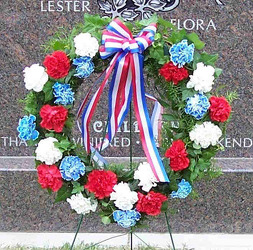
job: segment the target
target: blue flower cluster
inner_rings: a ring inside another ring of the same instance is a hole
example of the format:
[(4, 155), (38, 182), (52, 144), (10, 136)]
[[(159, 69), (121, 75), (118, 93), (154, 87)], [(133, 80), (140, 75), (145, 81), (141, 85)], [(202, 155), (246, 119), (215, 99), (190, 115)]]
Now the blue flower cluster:
[(29, 140), (35, 140), (38, 138), (39, 134), (39, 133), (36, 129), (36, 123), (35, 125), (36, 117), (33, 115), (29, 115), (29, 118), (28, 116), (24, 116), (23, 118), (19, 120), (19, 124), (17, 128), (17, 130), (19, 133), (19, 138), (26, 141)]
[(205, 114), (209, 108), (210, 107), (210, 103), (207, 97), (204, 95), (200, 93), (196, 94), (194, 96), (187, 99), (187, 103), (185, 109), (185, 113), (193, 116), (198, 120), (202, 119)]
[(54, 102), (56, 104), (67, 105), (71, 105), (73, 103), (74, 99), (74, 93), (71, 88), (69, 84), (62, 84), (58, 82), (56, 82), (53, 86), (54, 91), (53, 94), (56, 99)]
[(171, 193), (171, 197), (174, 198), (178, 198), (182, 199), (187, 197), (191, 192), (192, 191), (192, 187), (189, 182), (185, 181), (185, 179), (182, 179), (180, 183), (178, 185), (178, 190)]
[(73, 75), (79, 78), (86, 78), (90, 76), (90, 75), (94, 70), (94, 63), (93, 63), (91, 58), (86, 56), (78, 58), (77, 58), (73, 60), (73, 65), (77, 66), (76, 69), (77, 74)]
[(194, 49), (195, 48), (194, 44), (190, 44), (189, 46), (187, 40), (182, 40), (182, 41), (172, 46), (169, 51), (171, 56), (171, 61), (172, 61), (174, 65), (178, 65), (179, 69), (180, 68), (187, 63), (191, 63), (189, 62), (193, 61)]
[(135, 209), (133, 210), (128, 210), (124, 211), (120, 210), (117, 210), (113, 212), (113, 218), (115, 222), (118, 222), (116, 223), (124, 228), (128, 228), (136, 225), (136, 221), (139, 221), (141, 217), (141, 214), (137, 211)]
[(73, 180), (75, 181), (85, 174), (85, 165), (83, 164), (78, 156), (66, 156), (61, 162), (60, 167), (60, 169), (59, 167), (63, 179), (69, 181)]

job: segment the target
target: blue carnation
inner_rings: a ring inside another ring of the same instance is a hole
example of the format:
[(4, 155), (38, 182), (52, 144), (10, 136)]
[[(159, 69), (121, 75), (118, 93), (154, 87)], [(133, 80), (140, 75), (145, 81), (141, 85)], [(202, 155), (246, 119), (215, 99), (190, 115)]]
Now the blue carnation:
[(174, 198), (178, 198), (182, 199), (187, 197), (191, 192), (192, 191), (192, 187), (189, 182), (185, 181), (185, 179), (182, 179), (180, 183), (178, 185), (178, 190), (171, 193), (171, 197)]
[(172, 61), (174, 65), (178, 65), (179, 69), (180, 68), (187, 63), (191, 63), (189, 62), (193, 61), (194, 49), (195, 48), (194, 44), (190, 44), (189, 46), (187, 40), (182, 40), (182, 41), (172, 46), (169, 51), (171, 56), (171, 61)]
[(83, 57), (77, 58), (73, 60), (73, 65), (77, 66), (76, 68), (76, 72), (77, 72), (74, 76), (81, 78), (86, 78), (90, 76), (90, 75), (94, 70), (94, 65), (90, 57), (85, 56)]
[(120, 210), (117, 210), (113, 212), (113, 218), (115, 222), (118, 222), (116, 223), (124, 228), (128, 228), (136, 225), (136, 221), (139, 221), (141, 217), (141, 214), (137, 211), (135, 209), (133, 210), (128, 210), (124, 211)]
[(28, 116), (24, 116), (23, 118), (19, 120), (19, 124), (17, 128), (17, 130), (19, 133), (19, 138), (26, 141), (29, 140), (35, 140), (38, 138), (39, 134), (39, 133), (36, 129), (36, 123), (35, 125), (36, 117), (33, 115), (29, 115), (29, 118)]
[(60, 167), (60, 171), (63, 179), (69, 181), (73, 180), (75, 181), (85, 174), (85, 165), (83, 164), (78, 156), (66, 156), (61, 162)]
[(74, 93), (71, 88), (69, 84), (62, 84), (58, 82), (57, 82), (53, 85), (54, 93), (53, 91), (54, 97), (57, 99), (53, 102), (56, 104), (67, 105), (71, 105), (75, 99), (74, 98)]
[(210, 103), (208, 99), (205, 95), (198, 93), (199, 94), (195, 94), (194, 96), (187, 99), (187, 103), (185, 109), (185, 113), (193, 116), (198, 120), (202, 119), (205, 114), (209, 108), (210, 107)]

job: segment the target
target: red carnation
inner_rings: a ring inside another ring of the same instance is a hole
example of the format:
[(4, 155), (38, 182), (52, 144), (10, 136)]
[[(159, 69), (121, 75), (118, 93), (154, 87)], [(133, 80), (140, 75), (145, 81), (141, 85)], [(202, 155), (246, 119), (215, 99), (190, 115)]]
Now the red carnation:
[(210, 104), (211, 104), (209, 109), (210, 111), (210, 116), (211, 120), (221, 122), (223, 122), (227, 121), (230, 115), (231, 111), (231, 107), (229, 103), (226, 99), (225, 97), (218, 97), (212, 96), (210, 99)]
[(136, 209), (140, 212), (146, 213), (146, 214), (154, 216), (158, 215), (161, 213), (161, 209), (163, 202), (167, 200), (167, 197), (164, 195), (160, 193), (157, 193), (153, 191), (150, 191), (147, 195), (141, 194), (143, 193), (138, 192), (138, 201), (136, 207)]
[(186, 79), (189, 75), (187, 69), (183, 68), (185, 67), (179, 68), (179, 67), (174, 65), (173, 62), (169, 62), (169, 63), (164, 64), (162, 68), (159, 71), (160, 75), (162, 75), (166, 80), (167, 81), (173, 81), (174, 84), (177, 85), (179, 81)]
[(189, 166), (190, 161), (187, 156), (188, 155), (186, 150), (184, 142), (181, 140), (176, 140), (175, 142), (174, 140), (171, 146), (165, 153), (165, 157), (170, 158), (170, 166), (172, 170), (177, 171), (183, 170)]
[(51, 106), (48, 104), (42, 107), (40, 111), (40, 115), (42, 119), (40, 126), (48, 130), (54, 130), (54, 131), (59, 133), (62, 132), (65, 122), (67, 119), (68, 114), (68, 110), (62, 106)]
[(88, 176), (88, 181), (85, 187), (88, 191), (94, 193), (95, 195), (98, 199), (102, 199), (106, 197), (109, 197), (113, 190), (113, 188), (117, 183), (117, 177), (115, 173), (111, 171), (101, 170), (93, 170)]
[(62, 51), (56, 51), (51, 54), (52, 55), (47, 55), (45, 58), (44, 62), (44, 66), (45, 66), (47, 70), (47, 74), (51, 77), (55, 79), (63, 78), (64, 77), (68, 75), (70, 68), (70, 61), (66, 54)]
[(57, 166), (55, 165), (51, 165), (51, 166), (44, 164), (40, 164), (37, 169), (38, 175), (38, 181), (41, 185), (42, 188), (49, 188), (53, 190), (55, 192), (59, 190), (62, 186), (63, 183), (62, 180), (61, 174)]

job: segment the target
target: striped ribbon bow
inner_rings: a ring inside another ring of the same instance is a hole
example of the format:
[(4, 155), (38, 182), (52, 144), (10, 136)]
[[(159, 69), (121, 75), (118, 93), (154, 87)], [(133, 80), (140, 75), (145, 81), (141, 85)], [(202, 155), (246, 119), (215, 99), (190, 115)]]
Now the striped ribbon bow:
[[(98, 102), (105, 86), (112, 72), (113, 72), (112, 79), (110, 83), (109, 94), (109, 103), (108, 132), (101, 146), (103, 150), (109, 145), (118, 129), (122, 124), (129, 110), (131, 100), (133, 97), (134, 109), (138, 124), (142, 145), (148, 161), (157, 180), (161, 182), (170, 182), (164, 168), (162, 161), (157, 148), (153, 132), (152, 125), (149, 115), (146, 102), (146, 96), (152, 99), (152, 97), (145, 95), (143, 68), (143, 64), (144, 58), (142, 54), (144, 50), (148, 48), (152, 44), (156, 30), (156, 24), (151, 24), (145, 28), (134, 38), (128, 28), (118, 19), (114, 19), (103, 32), (102, 39), (102, 44), (100, 48), (100, 53), (102, 60), (114, 55), (113, 59), (104, 74), (104, 78), (100, 86), (88, 104), (83, 113), (82, 118), (82, 132), (84, 145), (88, 153), (94, 150), (90, 144), (90, 139), (88, 127)], [(152, 118), (154, 118), (158, 112), (154, 112)]]

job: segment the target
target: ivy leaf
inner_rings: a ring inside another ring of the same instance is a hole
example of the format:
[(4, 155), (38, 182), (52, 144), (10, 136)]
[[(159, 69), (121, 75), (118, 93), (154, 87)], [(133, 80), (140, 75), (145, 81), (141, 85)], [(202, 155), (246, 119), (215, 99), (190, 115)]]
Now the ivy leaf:
[(147, 26), (151, 24), (152, 23), (157, 23), (158, 21), (158, 16), (155, 14), (154, 14), (148, 19), (144, 19), (138, 22), (138, 24), (142, 25), (143, 26)]
[(200, 50), (204, 48), (205, 44), (205, 43), (200, 40), (198, 35), (197, 34), (193, 32), (194, 33), (187, 34), (187, 37), (189, 41), (193, 42), (196, 49)]
[(72, 192), (71, 187), (70, 187), (66, 184), (65, 183), (59, 191), (58, 191), (55, 199), (55, 203), (66, 200), (66, 199), (70, 197)]
[(184, 39), (185, 37), (186, 39), (187, 33), (183, 28), (181, 31), (173, 31), (171, 35), (168, 39), (168, 41), (174, 44), (178, 43)]
[(56, 52), (56, 50), (60, 50), (64, 51), (65, 49), (68, 45), (62, 41), (57, 40), (53, 43), (52, 47), (54, 51), (55, 50)]
[(110, 224), (111, 222), (111, 221), (110, 217), (106, 216), (105, 216), (103, 217), (102, 218), (102, 223), (106, 225)]
[(68, 150), (68, 149), (72, 149), (72, 145), (71, 141), (70, 143), (68, 139), (64, 139), (59, 142), (54, 142), (54, 145), (62, 152), (64, 152)]
[(174, 25), (170, 22), (163, 19), (164, 18), (159, 17), (158, 19), (158, 23), (165, 27), (165, 28), (169, 29), (169, 28), (173, 30), (176, 30), (177, 29), (175, 25)]
[(215, 75), (214, 73), (215, 78), (217, 78), (221, 75), (223, 70), (219, 68), (215, 68)]
[(212, 55), (205, 52), (201, 54), (200, 55), (200, 61), (204, 63), (206, 65), (208, 65), (215, 66), (215, 62), (216, 62), (218, 58), (218, 54), (214, 54)]
[(197, 149), (201, 149), (201, 146), (199, 145), (194, 142), (193, 144), (193, 148), (199, 150)]
[(73, 186), (73, 189), (71, 193), (73, 194), (78, 193), (80, 193), (84, 191), (84, 186), (82, 185), (81, 187), (81, 184), (79, 182), (75, 181), (72, 182)]

